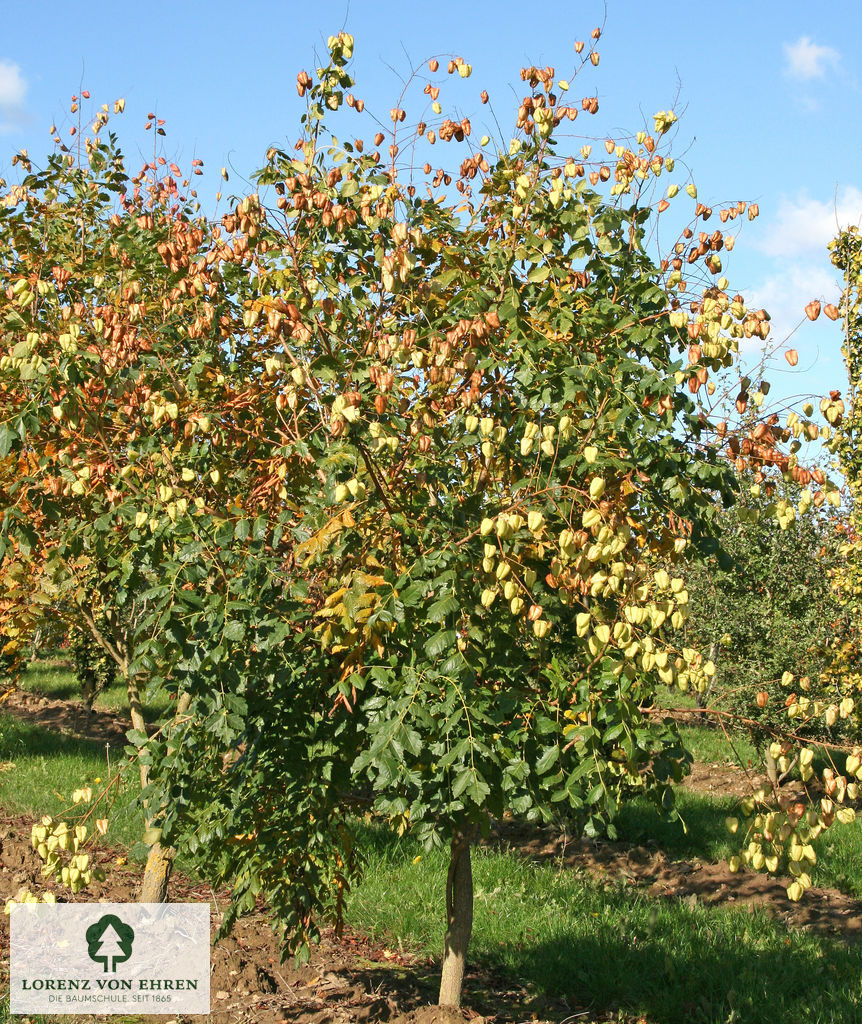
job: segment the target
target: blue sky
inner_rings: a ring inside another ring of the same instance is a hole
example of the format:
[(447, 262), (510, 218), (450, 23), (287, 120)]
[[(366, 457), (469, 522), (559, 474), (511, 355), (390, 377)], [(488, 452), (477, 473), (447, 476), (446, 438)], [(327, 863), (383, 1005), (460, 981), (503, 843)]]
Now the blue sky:
[[(586, 0), (555, 7), (484, 0), (416, 4), (386, 0), (319, 0), (311, 4), (216, 0), (128, 5), (91, 1), (78, 9), (47, 0), (38, 6), (38, 28), (19, 6), (0, 0), (0, 176), (10, 176), (11, 156), (23, 146), (35, 158), (49, 150), (48, 127), (53, 123), (68, 133), (70, 95), (90, 90), (90, 109), (124, 96), (127, 110), (117, 126), (129, 156), (151, 152), (152, 136), (142, 130), (149, 110), (167, 121), (164, 155), (187, 166), (192, 157), (203, 158), (207, 171), (199, 190), (206, 209), (220, 183), (216, 173), (223, 164), (232, 168), (232, 187), (261, 163), (267, 145), (294, 140), (304, 103), (296, 96), (295, 73), (315, 67), (328, 35), (344, 28), (357, 39), (353, 73), (367, 109), (350, 129), (368, 138), (373, 132), (370, 110), (386, 119), (412, 69), (431, 56), (460, 55), (474, 66), (470, 80), (443, 77), (440, 99), (444, 112), (473, 115), (475, 133), (496, 135), (494, 115), (508, 140), (522, 86), (518, 72), (523, 65), (554, 66), (557, 77), (570, 78), (576, 63), (574, 42), (604, 23), (599, 67), (586, 66), (569, 95), (598, 94), (601, 113), (575, 122), (573, 130), (602, 139), (652, 126), (652, 113), (672, 107), (680, 117), (672, 143), (678, 169), (671, 179), (685, 184), (688, 167), (705, 204), (743, 200), (760, 204), (759, 220), (733, 222), (738, 244), (723, 262), (732, 287), (772, 313), (774, 341), (792, 334), (800, 364), (792, 375), (783, 359), (776, 360), (772, 397), (845, 388), (839, 325), (822, 318), (814, 325), (803, 318), (807, 300), (837, 301), (839, 286), (824, 247), (839, 223), (859, 223), (862, 212), (862, 3), (846, 0), (817, 4), (771, 0), (659, 6), (620, 0)], [(419, 87), (407, 96), (408, 117), (418, 118), (427, 99)], [(492, 95), (487, 108), (478, 102), (482, 88)]]

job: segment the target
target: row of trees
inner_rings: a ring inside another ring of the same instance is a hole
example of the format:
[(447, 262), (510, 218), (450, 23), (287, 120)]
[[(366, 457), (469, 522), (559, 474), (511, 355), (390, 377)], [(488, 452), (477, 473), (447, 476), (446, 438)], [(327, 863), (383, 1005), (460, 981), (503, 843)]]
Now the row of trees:
[[(158, 157), (130, 176), (104, 107), (74, 155), (59, 148), (40, 169), (21, 154), (22, 177), (0, 200), (0, 448), (3, 573), (10, 582), (2, 629), (25, 630), (42, 595), (63, 598), (127, 681), (151, 852), (144, 881), (147, 898), (164, 898), (174, 846), (180, 842), (212, 878), (233, 885), (233, 915), (265, 899), (284, 935), (285, 951), (303, 955), (327, 914), (340, 922), (342, 897), (360, 867), (351, 824), (359, 808), (451, 849), (441, 1003), (458, 1004), (472, 922), (471, 844), (492, 817), (506, 812), (593, 831), (611, 830), (616, 807), (632, 793), (649, 793), (666, 809), (689, 760), (674, 725), (642, 711), (660, 683), (705, 689), (717, 669), (685, 636), (695, 628), (682, 564), (716, 553), (717, 502), (734, 503), (737, 470), (799, 475), (790, 427), (763, 409), (731, 426), (716, 416), (716, 386), (734, 366), (740, 338), (768, 332), (768, 317), (728, 291), (719, 253), (733, 244), (722, 230), (699, 230), (711, 214), (690, 182), (676, 202), (693, 202), (678, 242), (664, 260), (650, 252), (650, 232), (679, 191), (664, 141), (676, 118), (666, 111), (634, 138), (595, 140), (607, 161), (559, 154), (566, 125), (599, 109), (594, 94), (568, 102), (578, 71), (595, 63), (597, 31), (566, 82), (549, 69), (527, 68), (512, 144), (475, 143), (471, 123), (426, 112), (408, 128), (400, 107), (373, 140), (344, 141), (363, 105), (350, 91), (351, 36), (332, 37), (327, 65), (296, 80), (308, 104), (294, 149), (271, 148), (253, 194), (235, 198), (218, 224), (200, 215), (190, 176)], [(176, 714), (148, 739), (140, 708), (143, 687), (164, 688), (175, 698)], [(461, 144), (458, 172), (413, 165), (421, 146)], [(469, 64), (434, 60), (427, 78), (469, 77)], [(743, 382), (736, 407), (760, 410), (761, 398)], [(814, 826), (797, 818), (785, 836), (788, 846)], [(725, 224), (746, 212), (744, 202), (721, 211)], [(819, 507), (832, 492), (824, 480), (812, 498)]]

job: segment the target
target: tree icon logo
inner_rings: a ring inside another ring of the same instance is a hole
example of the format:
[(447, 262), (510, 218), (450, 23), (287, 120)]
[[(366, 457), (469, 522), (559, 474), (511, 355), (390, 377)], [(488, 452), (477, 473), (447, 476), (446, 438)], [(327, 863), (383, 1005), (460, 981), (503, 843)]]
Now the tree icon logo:
[(95, 962), (101, 962), (105, 972), (115, 972), (118, 963), (124, 962), (130, 958), (134, 939), (134, 930), (115, 915), (106, 914), (88, 928), (86, 934), (89, 958)]

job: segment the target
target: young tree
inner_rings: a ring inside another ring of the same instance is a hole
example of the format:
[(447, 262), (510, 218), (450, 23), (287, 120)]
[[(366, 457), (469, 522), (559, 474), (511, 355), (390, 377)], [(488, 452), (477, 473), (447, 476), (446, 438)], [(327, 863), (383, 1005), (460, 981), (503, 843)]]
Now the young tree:
[[(74, 156), (61, 144), (44, 169), (35, 172), (25, 154), (18, 156), (26, 176), (4, 194), (0, 212), (3, 252), (0, 269), (7, 284), (2, 300), (2, 329), (6, 353), (0, 361), (0, 456), (3, 460), (3, 574), (10, 597), (1, 610), (7, 627), (22, 635), (30, 628), (46, 598), (67, 617), (71, 628), (86, 632), (113, 661), (127, 684), (131, 719), (137, 738), (147, 737), (141, 702), (142, 687), (163, 677), (140, 659), (141, 641), (161, 634), (152, 587), (159, 579), (159, 551), (167, 536), (144, 528), (137, 501), (143, 490), (137, 480), (169, 456), (175, 442), (173, 405), (162, 398), (161, 388), (172, 387), (173, 374), (200, 372), (188, 363), (188, 348), (206, 359), (205, 344), (184, 345), (213, 314), (199, 281), (192, 290), (179, 269), (203, 239), (207, 221), (197, 218), (175, 177), (148, 178), (149, 166), (130, 182), (114, 134), (104, 139), (108, 108), (102, 108)], [(144, 893), (163, 898), (167, 875), (157, 855), (145, 880)], [(154, 436), (140, 466), (135, 444), (143, 418)], [(149, 763), (140, 758), (141, 787), (149, 785)], [(130, 530), (150, 543), (129, 542)], [(164, 349), (171, 348), (176, 359), (163, 360)], [(180, 698), (176, 710), (183, 714), (185, 698)]]
[(859, 625), (859, 596), (862, 591), (861, 573), (860, 486), (862, 482), (862, 448), (859, 443), (860, 423), (859, 388), (862, 377), (862, 314), (859, 309), (862, 296), (862, 240), (858, 227), (851, 227), (839, 233), (829, 246), (832, 262), (843, 274), (845, 283), (840, 308), (826, 307), (825, 312), (833, 319), (842, 318), (845, 341), (842, 349), (849, 380), (849, 408), (845, 409), (844, 403), (836, 392), (821, 403), (821, 410), (837, 428), (830, 449), (837, 455), (850, 500), (850, 512), (841, 553), (844, 558), (834, 578), (836, 598), (842, 610), (834, 640), (829, 674), (852, 694), (857, 693), (862, 685), (862, 668)]
[[(329, 40), (330, 63), (296, 80), (308, 104), (295, 150), (270, 149), (257, 192), (237, 200), (218, 226), (199, 216), (177, 168), (161, 174), (157, 159), (131, 180), (100, 114), (86, 148), (89, 166), (59, 154), (7, 192), (0, 216), (5, 293), (0, 298), (5, 355), (0, 360), (0, 455), (16, 459), (14, 502), (3, 516), (8, 558), (18, 559), (38, 536), (54, 537), (67, 565), (84, 550), (96, 552), (122, 607), (143, 609), (134, 636), (101, 637), (132, 685), (141, 675), (183, 697), (183, 713), (174, 729), (151, 738), (136, 731), (156, 851), (178, 842), (234, 890), (233, 915), (264, 897), (285, 933), (285, 952), (304, 953), (326, 912), (340, 920), (342, 895), (358, 869), (351, 819), (360, 806), (451, 850), (440, 1003), (459, 1004), (472, 921), (471, 845), (479, 832), (507, 809), (531, 821), (565, 820), (590, 832), (609, 828), (620, 801), (646, 791), (667, 808), (688, 760), (675, 728), (642, 711), (658, 682), (700, 686), (715, 669), (698, 651), (673, 641), (689, 610), (683, 580), (667, 571), (689, 550), (710, 553), (717, 498), (732, 501), (734, 483), (728, 458), (779, 462), (786, 432), (764, 413), (739, 435), (709, 420), (710, 376), (733, 364), (739, 337), (768, 331), (767, 317), (728, 293), (719, 254), (731, 238), (687, 229), (667, 261), (649, 253), (649, 231), (670, 200), (651, 206), (654, 184), (674, 169), (661, 147), (676, 117), (663, 111), (634, 139), (605, 139), (607, 162), (557, 155), (566, 126), (599, 110), (595, 95), (564, 103), (570, 85), (548, 68), (524, 68), (516, 137), (499, 148), (473, 142), (472, 122), (442, 117), (433, 76), (425, 89), (436, 121), (403, 128), (407, 112), (392, 108), (386, 161), (363, 140), (339, 141), (324, 123), (364, 111), (347, 70), (354, 42), (344, 33)], [(421, 147), (467, 143), (456, 179), (443, 169), (408, 172)], [(577, 46), (581, 68), (599, 61), (593, 45)], [(469, 79), (471, 67), (457, 57), (447, 73)], [(721, 213), (727, 222), (746, 210), (738, 203)], [(692, 223), (713, 212), (697, 202)]]
[[(790, 690), (780, 683), (789, 669), (804, 693), (838, 706), (845, 694), (829, 669), (831, 644), (841, 612), (832, 590), (833, 576), (841, 564), (842, 517), (829, 506), (818, 511), (811, 509), (779, 524), (775, 514), (778, 507), (798, 509), (802, 487), (779, 480), (763, 485), (754, 483), (750, 472), (742, 481), (742, 494), (737, 504), (722, 517), (719, 534), (722, 555), (688, 565), (684, 574), (692, 612), (684, 631), (691, 646), (710, 652), (717, 670), (700, 704), (738, 716), (741, 729), (751, 731), (758, 745), (767, 753), (773, 734), (787, 730), (785, 702)], [(820, 719), (806, 730), (834, 740), (837, 730), (827, 731)], [(846, 720), (832, 723), (846, 729)]]

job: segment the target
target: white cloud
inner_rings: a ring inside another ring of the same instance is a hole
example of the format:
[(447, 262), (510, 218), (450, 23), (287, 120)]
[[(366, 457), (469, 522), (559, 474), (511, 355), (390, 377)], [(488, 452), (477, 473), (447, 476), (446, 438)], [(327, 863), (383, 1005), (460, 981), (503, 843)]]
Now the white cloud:
[[(841, 292), (840, 273), (829, 265), (825, 251), (824, 257), (818, 261), (800, 261), (768, 276), (765, 280), (746, 290), (747, 305), (751, 308), (765, 308), (770, 314), (770, 343), (783, 341), (799, 328), (804, 336), (812, 327), (805, 314), (805, 305), (813, 299), (819, 299), (824, 303), (838, 303)], [(802, 340), (797, 334), (793, 341)]]
[(813, 253), (825, 254), (827, 243), (836, 235), (839, 228), (859, 224), (862, 219), (862, 190), (853, 186), (843, 186), (833, 199), (828, 201), (815, 199), (805, 194), (800, 194), (794, 199), (782, 199), (774, 219), (766, 228), (762, 237), (751, 242), (754, 246), (770, 256), (790, 258)]
[(791, 77), (806, 80), (823, 77), (827, 69), (836, 67), (840, 59), (840, 53), (831, 47), (817, 45), (807, 36), (802, 36), (796, 42), (782, 44), (787, 64), (785, 70)]
[(0, 60), (0, 107), (9, 108), (16, 108), (22, 105), (26, 93), (27, 85), (21, 73), (20, 67), (7, 60)]
[(27, 83), (18, 65), (8, 60), (0, 59), (0, 134), (11, 131), (20, 121), (24, 111), (24, 105), (27, 89)]

